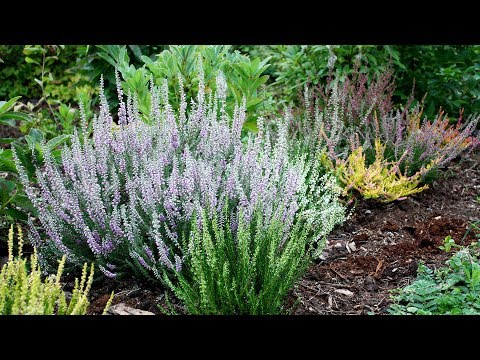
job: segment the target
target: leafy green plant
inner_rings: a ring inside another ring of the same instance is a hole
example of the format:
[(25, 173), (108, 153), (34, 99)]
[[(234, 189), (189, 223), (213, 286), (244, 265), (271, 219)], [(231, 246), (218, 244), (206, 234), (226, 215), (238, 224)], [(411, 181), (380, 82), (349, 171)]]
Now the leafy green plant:
[[(11, 149), (0, 148), (0, 227), (5, 220), (26, 220), (26, 216), (20, 209), (30, 211), (34, 210), (29, 201), (22, 191), (22, 186), (16, 177), (11, 173), (16, 174), (16, 168), (12, 158), (12, 153)], [(15, 97), (6, 102), (0, 102), (0, 124), (8, 126), (15, 126), (18, 120), (27, 122), (31, 122), (29, 116), (20, 112), (12, 111), (13, 106), (20, 97)], [(11, 138), (1, 138), (0, 143), (14, 143), (15, 139)]]
[(451, 235), (449, 235), (444, 239), (444, 243), (439, 248), (444, 251), (448, 253), (449, 252), (453, 249), (451, 248), (459, 248), (462, 246), (457, 245)]
[[(173, 284), (165, 275), (165, 280), (174, 292), (184, 303), (190, 314), (248, 314), (252, 315), (263, 314), (276, 314), (281, 311), (283, 299), (294, 283), (307, 267), (309, 261), (308, 244), (308, 227), (300, 222), (296, 223), (291, 231), (287, 231), (285, 223), (278, 221), (274, 221), (264, 227), (262, 209), (257, 208), (250, 223), (240, 216), (236, 233), (231, 231), (229, 226), (224, 227), (217, 216), (210, 220), (203, 214), (201, 225), (192, 221), (192, 231), (188, 239), (184, 239), (188, 248), (188, 254), (182, 271), (176, 273), (178, 284)], [(229, 214), (225, 206), (225, 216)]]
[(148, 84), (151, 77), (156, 85), (160, 87), (166, 78), (168, 82), (169, 98), (173, 108), (178, 108), (181, 101), (180, 88), (184, 88), (186, 97), (190, 98), (199, 91), (199, 76), (205, 77), (205, 91), (207, 96), (218, 88), (217, 77), (221, 72), (226, 80), (219, 85), (227, 88), (220, 91), (227, 91), (226, 106), (227, 112), (232, 116), (235, 104), (242, 102), (243, 97), (245, 97), (248, 117), (244, 125), (246, 129), (256, 130), (255, 115), (261, 108), (261, 104), (269, 95), (261, 92), (261, 87), (268, 80), (268, 76), (263, 74), (269, 66), (267, 57), (261, 61), (258, 57), (252, 60), (248, 57), (237, 52), (230, 52), (230, 46), (190, 46), (171, 46), (160, 53), (155, 61), (147, 56), (140, 56), (145, 63), (142, 67), (132, 66), (126, 47), (114, 46), (98, 46), (103, 50), (98, 54), (119, 71), (123, 79), (122, 87), (126, 94), (129, 91), (137, 96), (139, 110), (147, 120), (151, 111)]
[[(10, 143), (11, 149), (0, 149), (0, 226), (5, 220), (14, 221), (27, 221), (27, 213), (35, 213), (33, 206), (23, 191), (23, 187), (19, 178), (16, 165), (13, 160), (13, 153), (11, 148), (15, 149), (30, 181), (35, 182), (34, 175), (35, 169), (33, 164), (42, 164), (43, 160), (43, 156), (44, 146), (54, 153), (54, 157), (58, 162), (60, 159), (60, 150), (55, 149), (69, 139), (69, 135), (60, 135), (47, 141), (43, 132), (37, 129), (30, 129), (29, 134), (22, 139), (12, 139), (14, 138), (1, 139), (1, 143)], [(18, 120), (22, 121), (27, 124), (31, 124), (31, 119), (27, 114), (11, 110), (20, 97), (16, 97), (6, 102), (0, 102), (0, 124), (11, 126), (15, 126)]]
[[(59, 136), (73, 134), (74, 128), (79, 126), (81, 115), (78, 108), (67, 105), (63, 103), (57, 104), (53, 107), (53, 117), (50, 111), (44, 108), (37, 108), (35, 104), (28, 102), (26, 104), (22, 104), (15, 106), (19, 109), (24, 109), (30, 114), (32, 121), (28, 122), (24, 122), (20, 124), (19, 128), (22, 133), (27, 134), (33, 129), (41, 130), (44, 135), (45, 140), (51, 140)], [(91, 130), (91, 120), (93, 117), (92, 108), (94, 99), (91, 91), (79, 88), (76, 94), (79, 103), (83, 105), (83, 109), (87, 125)]]
[[(31, 257), (29, 262), (22, 257), (23, 238), (21, 227), (18, 225), (18, 258), (13, 257), (13, 225), (11, 225), (8, 238), (8, 262), (0, 269), (0, 314), (5, 315), (85, 315), (89, 305), (87, 296), (93, 281), (94, 268), (93, 263), (88, 272), (85, 262), (82, 272), (80, 281), (75, 278), (75, 285), (69, 300), (62, 288), (61, 279), (66, 259), (66, 255), (60, 260), (56, 276), (43, 279), (36, 252)], [(113, 292), (103, 312), (105, 314), (114, 296)]]
[(269, 85), (269, 91), (274, 92), (277, 102), (288, 104), (292, 102), (299, 106), (301, 99), (301, 92), (305, 85), (316, 86), (326, 82), (330, 74), (329, 70), (332, 57), (336, 60), (335, 74), (342, 81), (354, 72), (353, 65), (358, 58), (362, 58), (365, 62), (359, 70), (363, 73), (367, 71), (367, 62), (372, 73), (378, 75), (385, 71), (391, 61), (396, 67), (405, 68), (399, 57), (399, 53), (395, 46), (353, 45), (274, 45), (268, 46), (264, 45), (256, 46), (240, 46), (239, 49), (253, 56), (264, 58), (270, 57), (272, 65), (268, 73), (272, 76), (272, 81)]
[(410, 64), (407, 68), (397, 69), (397, 88), (395, 95), (399, 97), (401, 101), (406, 101), (413, 83), (415, 83), (415, 91), (420, 97), (427, 93), (426, 102), (427, 106), (425, 112), (428, 117), (434, 117), (440, 107), (450, 115), (454, 117), (459, 115), (460, 109), (464, 109), (465, 114), (480, 113), (480, 75), (478, 71), (480, 64), (480, 45), (405, 45), (396, 47), (399, 53), (400, 58), (404, 64)]
[[(388, 309), (389, 313), (397, 315), (406, 315), (410, 314), (423, 315), (467, 315), (480, 314), (480, 264), (478, 256), (480, 248), (477, 241), (457, 252), (446, 262), (448, 266), (433, 270), (423, 264), (419, 264), (417, 278), (413, 283), (402, 289), (397, 289), (393, 296), (393, 303)], [(446, 239), (444, 248), (450, 250), (452, 246), (451, 239)]]
[(16, 122), (17, 120), (30, 122), (31, 120), (29, 116), (23, 113), (16, 111), (11, 111), (14, 105), (22, 96), (18, 96), (6, 101), (0, 101), (0, 124), (5, 125), (12, 126), (16, 126)]

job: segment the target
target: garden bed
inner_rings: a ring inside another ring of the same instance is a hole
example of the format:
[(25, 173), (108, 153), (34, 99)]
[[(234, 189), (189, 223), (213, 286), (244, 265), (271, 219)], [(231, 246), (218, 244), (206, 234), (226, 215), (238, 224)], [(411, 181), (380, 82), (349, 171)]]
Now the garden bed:
[[(388, 204), (383, 204), (360, 200), (351, 218), (329, 236), (329, 240), (321, 261), (312, 265), (304, 277), (298, 282), (286, 301), (287, 313), (300, 315), (313, 314), (387, 314), (386, 309), (390, 303), (390, 294), (392, 289), (406, 286), (415, 278), (419, 260), (428, 266), (436, 268), (442, 266), (451, 255), (439, 249), (445, 237), (451, 235), (457, 244), (468, 245), (476, 238), (472, 231), (468, 231), (470, 223), (480, 219), (480, 204), (476, 198), (480, 187), (480, 156), (477, 152), (465, 156), (457, 162), (451, 164), (449, 170), (427, 190), (415, 196)], [(161, 314), (160, 306), (167, 310), (164, 291), (135, 281), (116, 282), (109, 280), (93, 287), (90, 314), (100, 314), (109, 298), (109, 294), (113, 289), (116, 294), (112, 304), (124, 303), (134, 308)], [(170, 293), (170, 301), (178, 312), (183, 313), (177, 302)]]
[[(415, 196), (389, 204), (375, 204), (371, 202), (362, 201), (358, 204), (354, 214), (343, 226), (332, 233), (323, 255), (325, 260), (312, 266), (293, 291), (289, 299), (291, 304), (299, 302), (292, 310), (292, 314), (384, 314), (390, 302), (390, 290), (407, 285), (415, 278), (419, 260), (431, 267), (441, 267), (451, 255), (439, 249), (445, 237), (449, 235), (458, 243), (467, 245), (476, 238), (471, 231), (465, 236), (471, 222), (480, 219), (480, 204), (476, 199), (480, 185), (480, 157), (475, 153), (461, 159), (459, 163), (453, 164), (443, 178), (436, 181), (431, 188)], [(355, 244), (347, 249), (348, 244)]]

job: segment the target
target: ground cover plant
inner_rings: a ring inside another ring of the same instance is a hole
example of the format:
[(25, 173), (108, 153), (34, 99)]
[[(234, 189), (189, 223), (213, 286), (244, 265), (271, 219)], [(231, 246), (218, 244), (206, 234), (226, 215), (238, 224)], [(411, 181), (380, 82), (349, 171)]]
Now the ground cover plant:
[(442, 249), (450, 253), (452, 246), (461, 248), (448, 260), (446, 266), (433, 270), (423, 264), (419, 264), (417, 279), (411, 284), (402, 289), (398, 289), (393, 296), (394, 303), (389, 308), (389, 313), (407, 315), (413, 314), (420, 315), (436, 315), (440, 314), (455, 315), (480, 315), (480, 264), (478, 258), (478, 242), (474, 243), (468, 247), (457, 246), (450, 236), (445, 239), (445, 244)]

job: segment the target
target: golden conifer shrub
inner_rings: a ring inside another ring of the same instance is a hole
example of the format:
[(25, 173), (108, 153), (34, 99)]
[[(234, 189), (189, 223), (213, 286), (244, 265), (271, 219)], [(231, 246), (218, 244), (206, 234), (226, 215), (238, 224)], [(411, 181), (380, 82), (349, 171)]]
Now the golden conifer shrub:
[(334, 171), (344, 188), (344, 195), (346, 195), (353, 189), (357, 190), (365, 199), (374, 199), (384, 202), (390, 202), (422, 191), (428, 188), (428, 185), (421, 186), (422, 175), (429, 171), (431, 167), (435, 165), (435, 161), (431, 162), (425, 167), (411, 176), (406, 176), (400, 172), (399, 165), (402, 160), (394, 161), (387, 161), (384, 157), (385, 147), (378, 138), (375, 141), (375, 160), (371, 165), (367, 165), (364, 152), (362, 146), (355, 148), (345, 160), (337, 160), (335, 164), (326, 156), (321, 157), (322, 162)]
[[(76, 279), (71, 298), (68, 300), (60, 282), (66, 260), (65, 256), (60, 260), (56, 276), (51, 276), (43, 279), (36, 251), (32, 255), (29, 262), (22, 256), (23, 236), (21, 227), (17, 225), (18, 233), (18, 257), (13, 257), (13, 243), (14, 233), (12, 224), (8, 237), (8, 261), (0, 270), (0, 314), (7, 315), (85, 315), (89, 304), (87, 296), (93, 280), (94, 268), (93, 263), (89, 270), (86, 262), (83, 268), (80, 280)], [(105, 314), (113, 297), (113, 292), (103, 313)]]

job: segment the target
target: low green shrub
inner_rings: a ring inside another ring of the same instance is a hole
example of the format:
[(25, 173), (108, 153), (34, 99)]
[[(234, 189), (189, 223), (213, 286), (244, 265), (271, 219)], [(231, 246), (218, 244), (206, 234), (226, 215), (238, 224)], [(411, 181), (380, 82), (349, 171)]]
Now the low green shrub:
[[(193, 223), (190, 237), (186, 239), (188, 250), (184, 265), (184, 270), (177, 272), (177, 283), (173, 284), (166, 276), (165, 279), (175, 293), (184, 303), (190, 314), (244, 314), (255, 315), (276, 314), (281, 311), (283, 299), (294, 283), (307, 267), (309, 258), (308, 245), (308, 226), (298, 221), (290, 231), (284, 222), (274, 221), (265, 225), (261, 208), (257, 208), (250, 223), (240, 216), (236, 233), (223, 226), (217, 217), (210, 220), (204, 215), (201, 224)], [(229, 211), (225, 211), (226, 217)]]
[[(8, 262), (0, 269), (0, 314), (5, 315), (85, 315), (89, 304), (87, 296), (93, 280), (94, 264), (87, 272), (87, 263), (84, 264), (80, 281), (75, 278), (75, 285), (69, 300), (60, 282), (66, 259), (65, 255), (59, 262), (57, 274), (43, 279), (36, 252), (31, 256), (29, 264), (22, 256), (23, 237), (21, 227), (18, 225), (18, 258), (13, 257), (13, 224), (9, 230), (8, 243)], [(105, 315), (113, 297), (113, 292), (104, 310)]]

